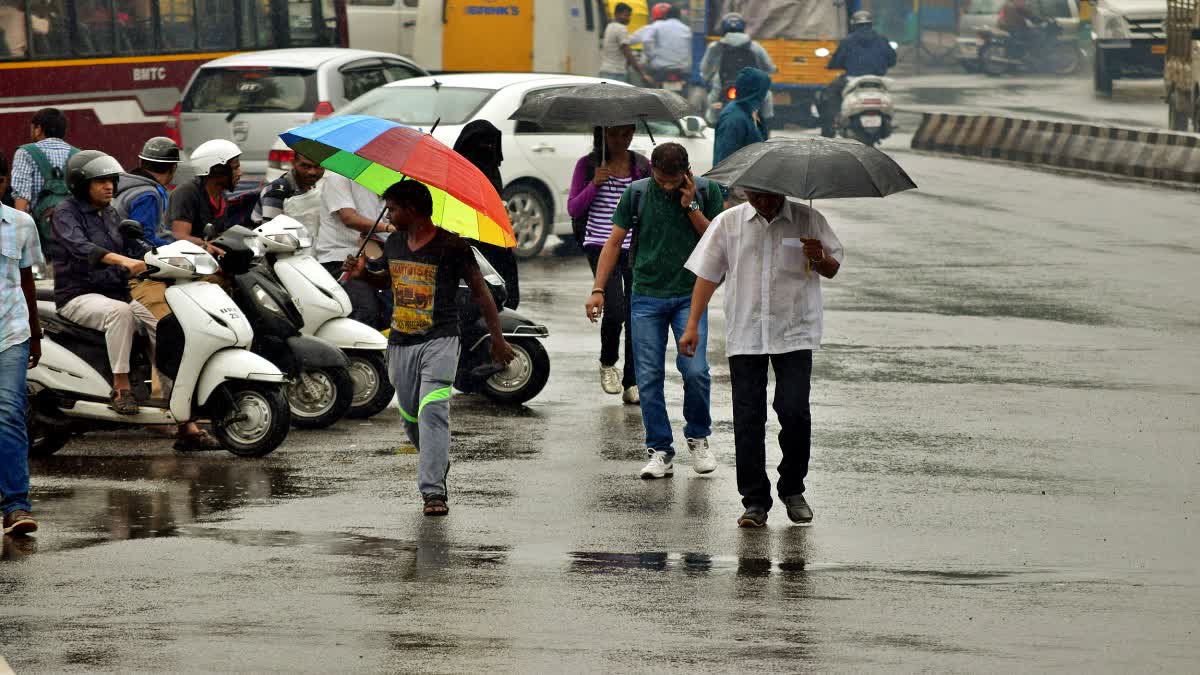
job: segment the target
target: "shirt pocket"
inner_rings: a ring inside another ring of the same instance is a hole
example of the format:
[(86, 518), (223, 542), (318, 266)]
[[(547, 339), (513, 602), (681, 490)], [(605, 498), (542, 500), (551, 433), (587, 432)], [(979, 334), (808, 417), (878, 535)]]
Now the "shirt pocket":
[(803, 250), (804, 242), (799, 238), (782, 238), (780, 249), (780, 270), (791, 276), (803, 276), (807, 267), (808, 262)]

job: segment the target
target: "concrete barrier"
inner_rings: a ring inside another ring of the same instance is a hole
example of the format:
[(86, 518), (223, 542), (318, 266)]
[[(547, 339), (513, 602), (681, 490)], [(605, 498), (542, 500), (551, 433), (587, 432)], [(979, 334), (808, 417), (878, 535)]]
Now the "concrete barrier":
[(999, 116), (940, 113), (924, 113), (922, 121), (912, 140), (912, 149), (1122, 176), (1151, 180), (1200, 185), (1200, 135)]

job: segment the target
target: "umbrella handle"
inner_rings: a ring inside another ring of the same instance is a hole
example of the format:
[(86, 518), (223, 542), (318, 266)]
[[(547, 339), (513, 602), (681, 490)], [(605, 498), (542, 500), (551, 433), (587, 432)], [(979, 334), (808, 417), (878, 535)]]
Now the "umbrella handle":
[(641, 118), (644, 128), (650, 139), (652, 145), (657, 145), (653, 135), (652, 131), (649, 126), (647, 119), (643, 116)]
[[(366, 246), (370, 239), (373, 235), (382, 219), (387, 212), (386, 205), (370, 229), (366, 234), (354, 259), (362, 256)], [(344, 270), (338, 281), (341, 284), (345, 284), (349, 279), (349, 273)]]

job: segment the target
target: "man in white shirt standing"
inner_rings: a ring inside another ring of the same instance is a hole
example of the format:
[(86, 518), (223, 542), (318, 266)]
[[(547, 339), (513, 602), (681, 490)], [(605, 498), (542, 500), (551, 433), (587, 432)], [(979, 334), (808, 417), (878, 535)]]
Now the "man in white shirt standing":
[(728, 355), (732, 389), (737, 482), (746, 512), (737, 520), (740, 527), (763, 527), (772, 504), (771, 485), (765, 469), (768, 365), (774, 367), (776, 383), (773, 405), (782, 427), (778, 440), (784, 457), (779, 466), (778, 493), (792, 522), (808, 524), (814, 516), (803, 495), (810, 456), (811, 423), (809, 400), (812, 352), (820, 347), (823, 312), (821, 278), (834, 278), (843, 260), (843, 247), (821, 213), (780, 195), (746, 190), (748, 202), (721, 213), (710, 225), (685, 266), (697, 276), (687, 329), (679, 342), (680, 353), (691, 354), (698, 342), (698, 324), (722, 278), (726, 279), (725, 298)]
[(612, 21), (606, 26), (602, 41), (601, 61), (598, 77), (609, 81), (628, 82), (626, 71), (627, 61), (627, 53), (631, 52), (625, 41), (629, 33), (628, 28), (632, 15), (632, 7), (625, 2), (617, 3), (613, 11)]
[[(355, 257), (362, 242), (361, 238), (369, 232), (384, 209), (383, 199), (365, 187), (348, 178), (332, 172), (325, 172), (321, 198), (322, 202), (320, 223), (314, 243), (314, 257), (336, 278), (341, 278), (343, 264), (347, 257)], [(344, 284), (354, 309), (350, 318), (377, 328), (384, 327), (390, 312), (380, 292), (361, 280), (351, 279)], [(377, 227), (376, 232), (395, 232), (385, 214)]]

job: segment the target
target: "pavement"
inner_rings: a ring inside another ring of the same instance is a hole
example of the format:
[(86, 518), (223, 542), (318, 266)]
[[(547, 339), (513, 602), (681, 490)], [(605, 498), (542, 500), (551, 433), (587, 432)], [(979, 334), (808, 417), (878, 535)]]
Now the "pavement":
[[(846, 264), (826, 287), (825, 349), (816, 356), (813, 383), (814, 456), (807, 494), (817, 516), (812, 527), (795, 527), (777, 507), (764, 530), (739, 530), (728, 375), (719, 303), (712, 316), (713, 446), (722, 466), (711, 476), (694, 475), (684, 448), (672, 479), (643, 482), (635, 473), (644, 461), (639, 411), (600, 391), (597, 374), (598, 332), (581, 314), (591, 275), (582, 259), (544, 256), (522, 266), (522, 312), (549, 324), (553, 372), (547, 389), (526, 407), (505, 410), (473, 395), (454, 398), (450, 514), (442, 520), (422, 517), (415, 482), (416, 457), (405, 442), (396, 410), (317, 432), (296, 432), (269, 458), (245, 461), (224, 453), (177, 455), (167, 440), (146, 433), (90, 434), (33, 467), (36, 511), (44, 528), (33, 539), (4, 538), (0, 577), (0, 656), (19, 673), (78, 671), (523, 672), (659, 671), (663, 672), (930, 671), (1192, 672), (1200, 658), (1200, 534), (1195, 487), (1200, 479), (1200, 296), (1200, 243), (1194, 226), (1200, 195), (909, 153), (899, 142), (893, 151), (921, 189), (886, 199), (817, 202), (846, 246)], [(678, 434), (682, 393), (677, 376), (668, 380), (668, 399)]]

